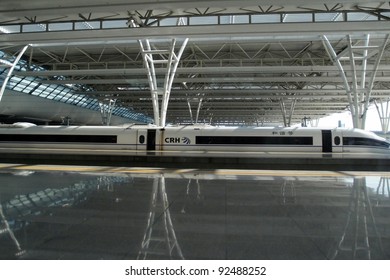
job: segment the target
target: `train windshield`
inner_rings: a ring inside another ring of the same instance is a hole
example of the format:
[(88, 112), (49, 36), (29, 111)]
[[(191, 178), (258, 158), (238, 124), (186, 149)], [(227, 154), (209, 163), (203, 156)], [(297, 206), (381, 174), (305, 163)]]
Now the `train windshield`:
[(343, 137), (343, 145), (349, 145), (368, 146), (373, 146), (377, 147), (388, 148), (390, 147), (390, 143), (389, 142), (380, 140), (367, 138), (359, 137)]

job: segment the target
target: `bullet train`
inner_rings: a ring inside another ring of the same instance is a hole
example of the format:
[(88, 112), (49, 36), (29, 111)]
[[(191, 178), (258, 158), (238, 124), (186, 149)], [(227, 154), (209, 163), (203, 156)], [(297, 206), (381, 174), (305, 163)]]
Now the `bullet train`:
[(38, 126), (27, 123), (17, 123), (10, 125), (0, 125), (0, 148), (16, 148), (20, 147), (27, 148), (91, 149), (100, 150), (105, 149), (147, 151), (215, 151), (238, 152), (291, 152), (356, 153), (390, 153), (390, 142), (372, 133), (363, 130), (338, 128), (332, 129), (306, 128), (256, 127), (217, 127), (205, 125), (201, 126), (196, 125), (159, 127), (148, 125), (100, 126)]

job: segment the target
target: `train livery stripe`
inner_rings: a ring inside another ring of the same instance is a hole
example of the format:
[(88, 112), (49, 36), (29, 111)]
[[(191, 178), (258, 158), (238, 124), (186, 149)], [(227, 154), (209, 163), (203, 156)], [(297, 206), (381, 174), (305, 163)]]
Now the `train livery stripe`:
[(83, 135), (61, 134), (0, 134), (0, 141), (5, 142), (42, 142), (49, 143), (47, 142), (66, 143), (108, 143), (117, 144), (117, 135)]
[(362, 137), (343, 137), (343, 145), (346, 146), (363, 146), (388, 148), (390, 146), (388, 142), (382, 141), (375, 139), (366, 138)]
[(294, 137), (290, 136), (276, 137), (278, 136), (196, 136), (196, 144), (203, 145), (313, 145), (313, 137), (305, 136)]

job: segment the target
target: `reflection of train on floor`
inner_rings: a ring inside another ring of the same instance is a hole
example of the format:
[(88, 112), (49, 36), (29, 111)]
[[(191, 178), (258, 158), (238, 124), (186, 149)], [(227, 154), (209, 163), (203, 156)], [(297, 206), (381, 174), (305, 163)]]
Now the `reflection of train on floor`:
[(372, 133), (363, 130), (338, 128), (332, 129), (306, 128), (272, 128), (256, 127), (252, 128), (236, 127), (190, 126), (168, 126), (164, 128), (146, 125), (108, 126), (37, 126), (26, 123), (18, 123), (11, 125), (1, 125), (0, 130), (0, 148), (15, 147), (58, 148), (62, 149), (69, 148), (94, 149), (120, 149), (152, 151), (221, 151), (232, 152), (255, 151), (270, 152), (274, 151), (281, 152), (370, 152), (380, 153), (389, 152), (390, 143), (384, 139)]

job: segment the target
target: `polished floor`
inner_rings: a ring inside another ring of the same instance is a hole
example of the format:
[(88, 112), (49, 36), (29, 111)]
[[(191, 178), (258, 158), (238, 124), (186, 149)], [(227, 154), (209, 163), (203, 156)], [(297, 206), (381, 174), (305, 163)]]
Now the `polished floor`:
[(215, 259), (390, 259), (390, 204), (389, 189), (390, 173), (297, 171), (166, 169), (152, 168), (148, 169), (78, 166), (52, 166), (0, 164), (0, 259)]

